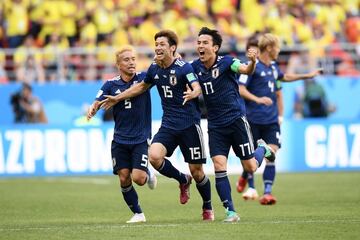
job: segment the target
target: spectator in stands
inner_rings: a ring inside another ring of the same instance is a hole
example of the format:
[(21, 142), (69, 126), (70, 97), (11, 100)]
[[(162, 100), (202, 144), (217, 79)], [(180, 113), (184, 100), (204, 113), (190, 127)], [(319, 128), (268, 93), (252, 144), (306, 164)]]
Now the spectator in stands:
[(21, 91), (16, 93), (11, 96), (11, 104), (13, 108), (14, 116), (14, 123), (46, 123), (48, 122), (42, 103), (39, 98), (32, 94), (32, 86), (26, 83), (23, 83)]
[(16, 75), (16, 80), (20, 82), (24, 82), (31, 83), (37, 81), (41, 83), (45, 82), (45, 75), (42, 63), (42, 56), (38, 49), (34, 46), (34, 40), (32, 36), (27, 36), (24, 43), (21, 47), (17, 48), (14, 54), (14, 63)]
[(6, 32), (8, 43), (10, 48), (15, 48), (20, 46), (23, 42), (28, 31), (28, 15), (27, 10), (26, 1), (20, 0), (15, 0), (11, 1), (6, 1), (4, 4), (4, 12), (6, 24)]
[(61, 36), (56, 33), (51, 33), (49, 43), (44, 47), (43, 58), (43, 64), (46, 71), (46, 79), (51, 82), (56, 81), (65, 81), (65, 67), (66, 61), (65, 57), (64, 52), (69, 45), (67, 38)]
[(0, 83), (4, 83), (8, 82), (7, 74), (5, 70), (5, 63), (6, 61), (5, 54), (4, 52), (0, 50)]

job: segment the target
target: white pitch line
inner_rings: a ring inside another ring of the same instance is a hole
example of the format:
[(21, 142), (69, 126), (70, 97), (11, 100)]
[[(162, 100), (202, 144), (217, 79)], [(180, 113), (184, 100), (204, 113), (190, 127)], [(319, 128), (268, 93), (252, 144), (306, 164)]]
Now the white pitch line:
[[(105, 224), (103, 225), (99, 224), (95, 225), (91, 225), (76, 226), (72, 225), (59, 227), (55, 226), (51, 227), (35, 227), (13, 228), (0, 228), (0, 232), (11, 231), (20, 231), (39, 230), (43, 230), (45, 231), (50, 230), (73, 229), (82, 229), (86, 230), (101, 229), (107, 228), (108, 229), (136, 228), (157, 228), (187, 226), (204, 226), (208, 224), (213, 224), (215, 223), (229, 225), (229, 223), (217, 222), (216, 221), (212, 223), (203, 223), (205, 222), (195, 223), (157, 224), (149, 224), (145, 223), (135, 224), (107, 225)], [(236, 223), (235, 224), (245, 225), (262, 224), (308, 224), (319, 223), (323, 224), (328, 223), (360, 223), (360, 219), (342, 220), (338, 220), (308, 220), (300, 221), (296, 220), (262, 221), (248, 221)]]

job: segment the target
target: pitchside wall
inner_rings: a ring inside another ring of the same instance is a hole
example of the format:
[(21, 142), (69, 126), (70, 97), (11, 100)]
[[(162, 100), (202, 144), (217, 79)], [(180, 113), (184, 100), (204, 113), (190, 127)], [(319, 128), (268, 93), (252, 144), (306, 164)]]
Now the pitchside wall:
[[(97, 127), (76, 127), (72, 124), (75, 118), (81, 115), (83, 103), (91, 103), (101, 85), (101, 81), (96, 83), (81, 83), (34, 85), (34, 93), (42, 99), (50, 122), (46, 125), (24, 125), (12, 124), (13, 117), (9, 103), (10, 95), (20, 89), (20, 85), (12, 84), (0, 86), (0, 177), (25, 176), (39, 176), (111, 174), (111, 164), (110, 149), (113, 123), (105, 123)], [(319, 119), (295, 120), (291, 117), (294, 94), (301, 86), (301, 82), (284, 85), (285, 113), (285, 120), (282, 126), (282, 148), (279, 152), (277, 162), (277, 169), (283, 172), (360, 170), (360, 101), (358, 97), (360, 93), (360, 79), (350, 78), (327, 77), (318, 79), (327, 91), (329, 100), (337, 106), (337, 112), (327, 119)], [(153, 133), (159, 128), (162, 112), (156, 89), (152, 89), (153, 120)], [(229, 157), (229, 173), (238, 173), (242, 171), (241, 165), (232, 151)], [(171, 159), (176, 166), (187, 172), (187, 166), (183, 163), (181, 152), (177, 149)], [(205, 168), (207, 173), (212, 173), (214, 169), (209, 158)], [(201, 122), (207, 143), (206, 124), (206, 119)]]

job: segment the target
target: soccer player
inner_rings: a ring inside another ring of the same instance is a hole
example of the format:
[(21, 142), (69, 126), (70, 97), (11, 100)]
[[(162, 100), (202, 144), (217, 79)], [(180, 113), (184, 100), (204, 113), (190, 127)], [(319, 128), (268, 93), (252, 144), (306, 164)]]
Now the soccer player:
[[(163, 175), (175, 179), (179, 182), (180, 190), (180, 203), (185, 204), (190, 197), (189, 189), (193, 177), (196, 182), (196, 186), (203, 200), (202, 212), (203, 220), (214, 221), (214, 215), (211, 203), (211, 188), (209, 179), (204, 173), (202, 164), (206, 163), (205, 149), (203, 143), (202, 131), (200, 127), (200, 110), (198, 104), (197, 98), (201, 93), (201, 88), (191, 65), (175, 57), (178, 42), (178, 38), (176, 34), (169, 30), (164, 30), (157, 33), (154, 38), (155, 42), (155, 62), (151, 64), (148, 70), (144, 81), (117, 95), (116, 97), (110, 96), (102, 102), (103, 108), (107, 109), (117, 102), (140, 94), (148, 89), (153, 85), (156, 85), (160, 96), (163, 110), (162, 123), (158, 132), (154, 137), (151, 145), (149, 149), (149, 159), (153, 167)], [(177, 146), (179, 146), (184, 157), (185, 162), (187, 162), (192, 176), (183, 173), (174, 167), (169, 160), (165, 159), (165, 156), (171, 156)]]
[[(283, 74), (279, 67), (275, 61), (280, 51), (280, 44), (279, 40), (275, 35), (267, 33), (263, 35), (257, 41), (257, 38), (249, 38), (247, 45), (247, 49), (254, 49), (254, 51), (260, 51), (258, 59), (254, 73), (250, 75), (241, 75), (239, 81), (240, 81), (239, 90), (241, 95), (245, 100), (247, 117), (250, 124), (254, 139), (264, 139), (275, 152), (281, 147), (280, 140), (280, 125), (282, 121), (282, 113), (283, 109), (281, 88), (281, 82), (289, 82), (303, 79), (307, 79), (315, 77), (320, 73), (321, 69), (305, 74)], [(272, 194), (272, 187), (275, 176), (275, 163), (267, 161), (263, 175), (264, 187), (264, 194), (259, 200), (262, 205), (271, 205), (276, 203), (276, 199)], [(245, 200), (251, 199), (255, 200), (259, 197), (254, 185), (254, 174), (245, 170), (237, 183), (237, 191), (242, 193), (248, 181), (249, 185), (248, 190), (242, 195)]]
[[(127, 98), (113, 106), (113, 114), (115, 123), (114, 134), (111, 149), (113, 164), (113, 173), (119, 177), (122, 195), (127, 205), (134, 214), (132, 218), (126, 223), (132, 223), (145, 222), (146, 218), (139, 204), (138, 197), (135, 189), (132, 184), (132, 181), (141, 186), (147, 183), (150, 189), (155, 189), (157, 181), (156, 176), (148, 168), (148, 141), (151, 137), (151, 103), (149, 90), (134, 98)], [(144, 80), (146, 73), (142, 72), (136, 74), (136, 51), (130, 46), (125, 46), (115, 53), (116, 59), (116, 64), (119, 71), (119, 75), (105, 82), (98, 93), (95, 100), (88, 111), (87, 118), (90, 119), (96, 114), (100, 106), (100, 102), (105, 99), (104, 95), (116, 95), (124, 91), (133, 85)]]
[(219, 196), (226, 210), (226, 215), (225, 222), (236, 222), (240, 220), (240, 216), (236, 213), (231, 196), (231, 189), (227, 175), (227, 158), (231, 147), (240, 159), (245, 170), (249, 172), (254, 172), (260, 166), (265, 155), (269, 160), (274, 161), (274, 155), (264, 141), (259, 141), (259, 146), (255, 151), (250, 128), (245, 115), (245, 109), (244, 102), (239, 93), (237, 80), (239, 73), (247, 74), (251, 74), (255, 68), (256, 52), (249, 50), (247, 55), (250, 60), (249, 65), (241, 64), (238, 59), (228, 56), (219, 56), (218, 53), (222, 43), (222, 38), (218, 31), (203, 27), (198, 34), (197, 47), (199, 58), (192, 63), (193, 68), (198, 76), (204, 99), (208, 112), (208, 126), (210, 154), (215, 168), (216, 188)]

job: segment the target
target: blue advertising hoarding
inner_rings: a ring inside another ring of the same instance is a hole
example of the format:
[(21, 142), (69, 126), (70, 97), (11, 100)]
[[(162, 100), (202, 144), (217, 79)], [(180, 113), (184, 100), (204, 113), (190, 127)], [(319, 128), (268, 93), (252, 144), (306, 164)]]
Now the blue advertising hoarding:
[[(113, 131), (112, 124), (104, 124), (98, 127), (81, 127), (54, 125), (24, 125), (13, 127), (0, 127), (0, 177), (78, 175), (111, 174), (112, 170), (110, 151)], [(282, 127), (282, 147), (279, 152), (276, 164), (278, 171), (283, 172), (328, 171), (360, 171), (360, 121), (340, 121), (309, 120), (295, 121), (286, 121)], [(231, 150), (228, 162), (228, 172), (232, 174), (241, 172), (242, 168), (239, 160)], [(183, 171), (188, 171), (188, 166), (184, 163), (181, 152), (178, 148), (170, 159), (174, 165)], [(213, 166), (209, 158), (204, 169), (209, 174), (213, 174)], [(160, 121), (153, 121), (153, 132), (155, 133), (160, 125)], [(202, 123), (203, 130), (207, 128), (205, 119)], [(207, 143), (208, 137), (204, 130), (204, 138)], [(261, 172), (264, 166), (258, 171)]]

